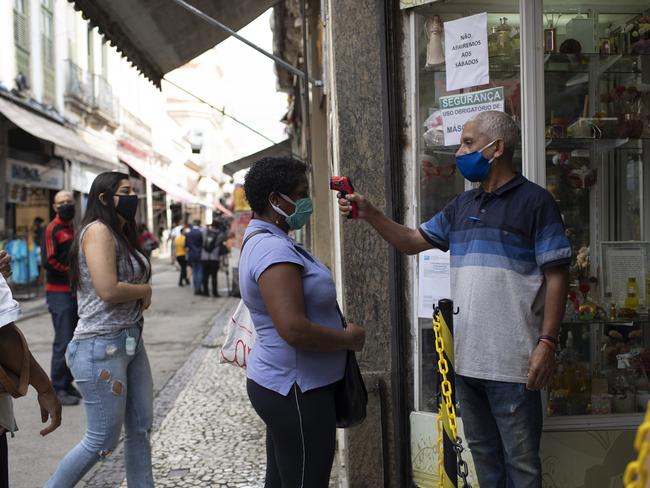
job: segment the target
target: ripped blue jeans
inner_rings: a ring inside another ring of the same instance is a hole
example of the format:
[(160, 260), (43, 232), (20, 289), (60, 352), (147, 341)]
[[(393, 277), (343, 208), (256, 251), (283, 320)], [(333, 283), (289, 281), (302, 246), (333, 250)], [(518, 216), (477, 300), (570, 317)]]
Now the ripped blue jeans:
[[(123, 424), (125, 429), (124, 445), (126, 473), (128, 486), (147, 488), (154, 486), (149, 435), (153, 418), (153, 382), (147, 354), (143, 343), (140, 339), (141, 329), (136, 326), (113, 334), (71, 340), (66, 352), (66, 360), (83, 398), (87, 420), (87, 430), (81, 442), (66, 455), (45, 487), (60, 488), (74, 487), (95, 464), (116, 448)], [(127, 335), (135, 338), (137, 347), (134, 355), (127, 355), (125, 346)]]
[(542, 428), (541, 392), (528, 390), (525, 384), (485, 380), (456, 375), (456, 398), (460, 404), (461, 413), (466, 439), (471, 452), (480, 486), (494, 488), (541, 488), (541, 466), (539, 451)]

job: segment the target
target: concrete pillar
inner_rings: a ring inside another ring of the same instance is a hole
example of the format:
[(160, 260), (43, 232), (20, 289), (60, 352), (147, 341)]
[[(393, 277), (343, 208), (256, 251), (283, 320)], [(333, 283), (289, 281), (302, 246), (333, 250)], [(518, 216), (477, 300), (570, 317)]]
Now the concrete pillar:
[[(357, 356), (369, 391), (368, 417), (361, 426), (345, 431), (349, 488), (376, 487), (383, 486), (386, 479), (388, 486), (397, 488), (396, 459), (390, 398), (391, 374), (391, 351), (388, 284), (389, 268), (388, 245), (363, 222), (341, 221), (341, 263), (345, 309), (348, 319), (366, 328), (366, 342), (364, 351)], [(375, 0), (330, 0), (331, 47), (332, 79), (328, 81), (331, 96), (336, 98), (332, 115), (336, 121), (332, 126), (332, 139), (336, 145), (333, 149), (337, 154), (340, 173), (351, 177), (356, 189), (382, 210), (385, 206), (384, 123), (382, 108), (382, 80), (379, 19), (383, 3)]]

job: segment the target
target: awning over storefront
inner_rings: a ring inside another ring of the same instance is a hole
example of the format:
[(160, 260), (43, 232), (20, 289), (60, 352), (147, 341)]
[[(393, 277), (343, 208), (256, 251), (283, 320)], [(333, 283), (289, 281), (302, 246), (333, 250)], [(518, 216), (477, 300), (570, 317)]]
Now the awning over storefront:
[[(165, 74), (183, 65), (227, 38), (229, 34), (205, 22), (189, 11), (170, 0), (114, 0), (108, 1), (86, 0), (69, 0), (108, 40), (148, 78), (158, 87)], [(245, 26), (275, 4), (279, 0), (188, 0), (190, 4), (236, 31)]]
[(166, 192), (169, 196), (176, 200), (187, 203), (199, 203), (198, 197), (177, 185), (174, 181), (157, 168), (138, 158), (127, 153), (120, 153), (120, 159), (137, 172), (149, 180), (155, 185)]
[(115, 156), (101, 153), (93, 148), (82, 139), (74, 130), (49, 119), (4, 98), (0, 97), (0, 112), (14, 124), (33, 136), (50, 142), (54, 144), (54, 153), (59, 157), (88, 163), (100, 167), (105, 167), (109, 169), (114, 169), (117, 162)]
[(229, 163), (223, 166), (223, 172), (231, 176), (237, 172), (248, 168), (256, 161), (265, 157), (290, 156), (292, 153), (290, 140), (288, 139), (276, 144), (268, 147), (258, 152)]

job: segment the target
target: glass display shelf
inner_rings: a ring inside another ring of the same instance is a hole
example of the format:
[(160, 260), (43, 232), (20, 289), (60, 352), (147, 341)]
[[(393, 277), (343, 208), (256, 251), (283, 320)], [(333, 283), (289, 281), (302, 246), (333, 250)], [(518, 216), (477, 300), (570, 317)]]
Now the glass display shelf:
[(643, 413), (650, 398), (650, 318), (644, 312), (635, 317), (618, 317), (612, 320), (597, 318), (586, 320), (570, 319), (562, 323), (559, 337), (561, 350), (558, 354), (556, 371), (544, 395), (547, 430), (624, 428), (626, 424), (632, 427)]
[(635, 141), (650, 140), (650, 137), (644, 138), (626, 138), (603, 138), (599, 139), (595, 138), (551, 138), (545, 139), (546, 148), (550, 150), (573, 149), (583, 149), (587, 150), (592, 149), (598, 152), (605, 152), (619, 148), (636, 147)]
[[(650, 64), (650, 54), (618, 54), (604, 55), (597, 53), (563, 54), (557, 53), (548, 53), (545, 57), (545, 71), (550, 73), (554, 72), (563, 73), (573, 73), (584, 75), (580, 78), (580, 82), (588, 82), (588, 76), (595, 68), (595, 74), (599, 76), (606, 74), (641, 74), (646, 64)], [(567, 84), (571, 83), (570, 79)]]

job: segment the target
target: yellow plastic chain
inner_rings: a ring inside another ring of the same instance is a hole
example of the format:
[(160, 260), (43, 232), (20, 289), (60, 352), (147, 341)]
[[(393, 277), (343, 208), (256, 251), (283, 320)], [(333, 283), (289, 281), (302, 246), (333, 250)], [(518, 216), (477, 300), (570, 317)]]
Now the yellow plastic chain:
[(629, 463), (626, 468), (623, 480), (625, 488), (648, 488), (648, 470), (647, 465), (650, 452), (650, 444), (647, 437), (650, 432), (650, 401), (646, 410), (644, 422), (640, 425), (636, 435), (634, 447), (638, 452), (638, 456), (636, 460)]
[(441, 388), (444, 400), (445, 408), (447, 412), (449, 424), (453, 437), (453, 441), (456, 442), (458, 438), (456, 413), (455, 412), (455, 407), (452, 401), (452, 391), (451, 384), (447, 377), (449, 370), (448, 362), (444, 354), (444, 342), (442, 336), (442, 322), (444, 318), (439, 310), (434, 316), (433, 321), (433, 326), (435, 337), (435, 347), (438, 354), (438, 368), (442, 376)]

